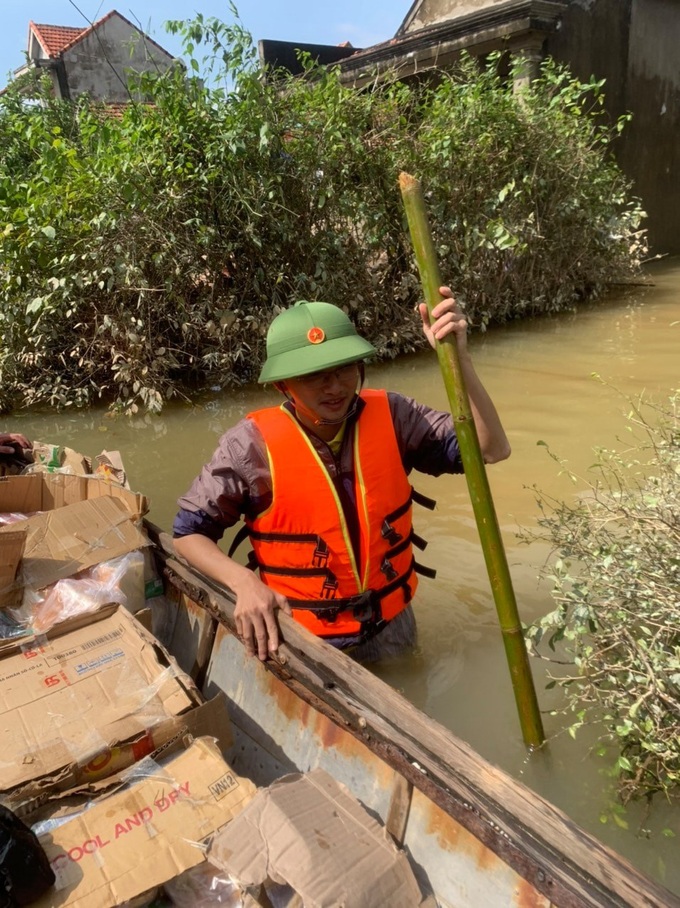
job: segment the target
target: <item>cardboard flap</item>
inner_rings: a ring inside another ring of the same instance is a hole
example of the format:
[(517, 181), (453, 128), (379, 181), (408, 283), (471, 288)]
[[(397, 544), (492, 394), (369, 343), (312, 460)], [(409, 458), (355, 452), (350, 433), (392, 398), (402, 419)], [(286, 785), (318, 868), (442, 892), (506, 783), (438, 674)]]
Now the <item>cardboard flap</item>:
[(0, 477), (0, 512), (5, 513), (13, 512), (27, 514), (56, 509), (92, 498), (112, 497), (121, 501), (132, 518), (136, 520), (143, 516), (148, 510), (148, 503), (145, 497), (101, 478), (89, 477), (60, 473), (49, 474), (43, 473), (32, 473), (24, 475)]
[(425, 904), (405, 853), (397, 848), (385, 830), (344, 787), (323, 770), (318, 769), (304, 775), (296, 774), (285, 776), (260, 792), (234, 821), (214, 837), (208, 851), (208, 860), (247, 887), (264, 883), (267, 878), (292, 886), (301, 897), (306, 908), (373, 908), (377, 905), (388, 905), (392, 908), (415, 908)]
[(21, 586), (15, 582), (26, 544), (28, 528), (23, 521), (19, 523), (10, 524), (0, 539), (0, 607), (19, 605), (21, 597)]
[[(134, 524), (123, 502), (117, 498), (109, 496), (85, 500), (31, 517), (23, 522), (27, 535), (20, 575), (24, 586), (38, 590), (103, 561), (107, 561), (148, 544), (148, 540)], [(0, 542), (5, 535), (15, 531), (12, 525), (0, 529)]]

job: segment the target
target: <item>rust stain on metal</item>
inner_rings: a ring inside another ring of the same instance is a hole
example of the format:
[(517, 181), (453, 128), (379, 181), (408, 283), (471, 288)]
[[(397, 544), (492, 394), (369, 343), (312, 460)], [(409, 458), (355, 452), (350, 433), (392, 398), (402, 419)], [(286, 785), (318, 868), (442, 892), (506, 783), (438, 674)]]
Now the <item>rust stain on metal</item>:
[(460, 823), (439, 807), (427, 799), (422, 799), (420, 807), (427, 819), (427, 833), (436, 838), (440, 847), (447, 850), (467, 853), (481, 870), (492, 873), (495, 867), (505, 867), (506, 863), (476, 837), (466, 830)]
[(550, 899), (543, 895), (528, 881), (520, 878), (513, 896), (512, 904), (513, 908), (550, 908), (551, 904)]
[(267, 673), (265, 682), (268, 694), (274, 699), (278, 708), (287, 721), (303, 727), (316, 739), (325, 750), (334, 749), (348, 759), (357, 760), (365, 764), (369, 772), (382, 784), (391, 784), (395, 771), (372, 752), (350, 729), (346, 729), (339, 721), (337, 717), (327, 715), (315, 706), (309, 699), (303, 701), (297, 692), (286, 683), (281, 682), (273, 673)]
[(439, 808), (430, 799), (424, 798), (419, 792), (414, 795), (414, 806), (417, 799), (418, 809), (426, 819), (426, 833), (436, 838), (440, 848), (450, 851), (460, 851), (460, 840), (468, 834), (458, 822)]
[(307, 727), (310, 708), (309, 704), (302, 700), (287, 686), (278, 680), (272, 673), (262, 674), (262, 679), (268, 689), (268, 693), (275, 701), (279, 710), (288, 721), (299, 721)]
[[(419, 811), (426, 819), (426, 828), (428, 833), (436, 838), (440, 849), (461, 854), (467, 854), (486, 877), (492, 878), (495, 872), (506, 873), (511, 869), (506, 862), (450, 816), (434, 804), (417, 793)], [(513, 908), (549, 908), (551, 901), (539, 892), (535, 885), (518, 875), (512, 903)]]

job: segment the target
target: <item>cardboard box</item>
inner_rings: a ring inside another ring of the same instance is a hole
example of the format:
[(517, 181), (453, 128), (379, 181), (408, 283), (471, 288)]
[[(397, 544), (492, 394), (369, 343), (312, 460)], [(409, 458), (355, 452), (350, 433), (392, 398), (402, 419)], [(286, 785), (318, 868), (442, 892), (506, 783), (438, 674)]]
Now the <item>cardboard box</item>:
[(18, 570), (25, 547), (27, 534), (27, 528), (22, 523), (9, 525), (2, 537), (0, 537), (0, 607), (15, 607), (21, 604), (22, 589), (21, 584), (17, 579)]
[(233, 737), (226, 694), (220, 692), (212, 699), (179, 716), (170, 718), (144, 733), (140, 738), (109, 749), (86, 768), (79, 783), (75, 787), (64, 790), (41, 791), (39, 798), (31, 802), (20, 800), (15, 806), (11, 797), (4, 799), (7, 806), (19, 809), (26, 822), (34, 824), (50, 818), (72, 815), (100, 796), (117, 790), (131, 771), (133, 764), (148, 757), (156, 761), (165, 760), (188, 747), (194, 739), (202, 737), (213, 738), (224, 756), (233, 742)]
[[(40, 474), (0, 477), (0, 513), (36, 514), (27, 520), (0, 528), (0, 563), (4, 565), (0, 580), (0, 606), (16, 605), (23, 585), (37, 590), (92, 566), (146, 545), (148, 540), (134, 525), (147, 510), (148, 504), (144, 497), (102, 479), (64, 474)], [(23, 558), (12, 538), (20, 527), (27, 534)]]
[(0, 477), (0, 513), (17, 513), (30, 514), (40, 511), (48, 511), (93, 498), (112, 497), (122, 501), (131, 518), (138, 519), (148, 511), (148, 503), (145, 497), (101, 478), (88, 477), (59, 473), (52, 474), (42, 473), (24, 475)]
[(29, 468), (31, 472), (52, 472), (61, 470), (80, 475), (92, 474), (92, 465), (90, 459), (70, 448), (34, 440), (31, 452), (34, 464)]
[[(26, 542), (19, 573), (23, 586), (35, 590), (40, 590), (57, 581), (74, 575), (103, 561), (107, 561), (148, 545), (148, 539), (135, 525), (122, 502), (115, 498), (98, 498), (79, 502), (56, 510), (38, 514), (22, 522), (26, 531)], [(12, 526), (0, 529), (0, 538), (12, 532)]]
[(97, 801), (85, 812), (39, 838), (57, 878), (54, 888), (33, 905), (37, 908), (113, 908), (199, 864), (205, 859), (203, 841), (237, 815), (254, 795), (255, 786), (232, 771), (211, 739), (199, 738), (190, 747), (163, 766), (151, 762), (151, 774), (117, 793)]
[(123, 462), (119, 451), (102, 451), (94, 460), (68, 447), (35, 441), (28, 455), (32, 460), (32, 464), (25, 469), (28, 473), (41, 472), (64, 472), (81, 476), (100, 476), (128, 489), (129, 487)]
[(269, 880), (290, 885), (301, 897), (305, 908), (336, 908), (341, 905), (353, 908), (373, 908), (378, 905), (388, 905), (392, 908), (417, 908), (436, 904), (430, 897), (424, 900), (405, 853), (397, 848), (387, 832), (344, 787), (323, 770), (318, 769), (308, 773), (285, 776), (259, 792), (238, 816), (212, 839), (207, 854), (208, 861), (228, 874), (244, 887), (256, 886)]
[(51, 791), (69, 789), (79, 782), (96, 779), (140, 758), (174, 733), (172, 724), (162, 724), (193, 709), (203, 701), (189, 677), (180, 671), (165, 649), (123, 608), (90, 614), (88, 624), (65, 633), (55, 633), (29, 647), (9, 643), (0, 661), (0, 763), (2, 767), (0, 783), (3, 800), (22, 803)]

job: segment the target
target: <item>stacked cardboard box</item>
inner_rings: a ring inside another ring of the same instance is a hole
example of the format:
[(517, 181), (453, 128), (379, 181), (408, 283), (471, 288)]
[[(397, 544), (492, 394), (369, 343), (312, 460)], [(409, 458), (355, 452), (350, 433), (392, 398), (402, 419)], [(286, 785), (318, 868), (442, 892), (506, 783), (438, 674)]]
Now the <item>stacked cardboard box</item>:
[[(0, 477), (0, 514), (34, 515), (25, 520), (0, 527), (0, 564), (4, 565), (0, 578), (0, 607), (16, 605), (24, 587), (39, 590), (63, 578), (72, 576), (91, 566), (145, 546), (147, 540), (136, 524), (147, 509), (147, 501), (143, 496), (103, 479), (63, 473), (37, 473), (28, 475)], [(23, 546), (16, 536), (24, 533)]]

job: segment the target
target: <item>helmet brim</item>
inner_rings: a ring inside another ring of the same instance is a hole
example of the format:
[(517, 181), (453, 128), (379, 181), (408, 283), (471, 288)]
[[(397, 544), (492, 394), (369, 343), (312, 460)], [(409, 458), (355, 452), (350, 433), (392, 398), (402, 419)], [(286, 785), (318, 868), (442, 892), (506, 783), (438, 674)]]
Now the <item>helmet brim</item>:
[(259, 376), (259, 383), (275, 382), (306, 375), (319, 371), (329, 370), (374, 356), (376, 351), (372, 344), (357, 335), (327, 340), (319, 345), (312, 345), (278, 354), (265, 362)]

